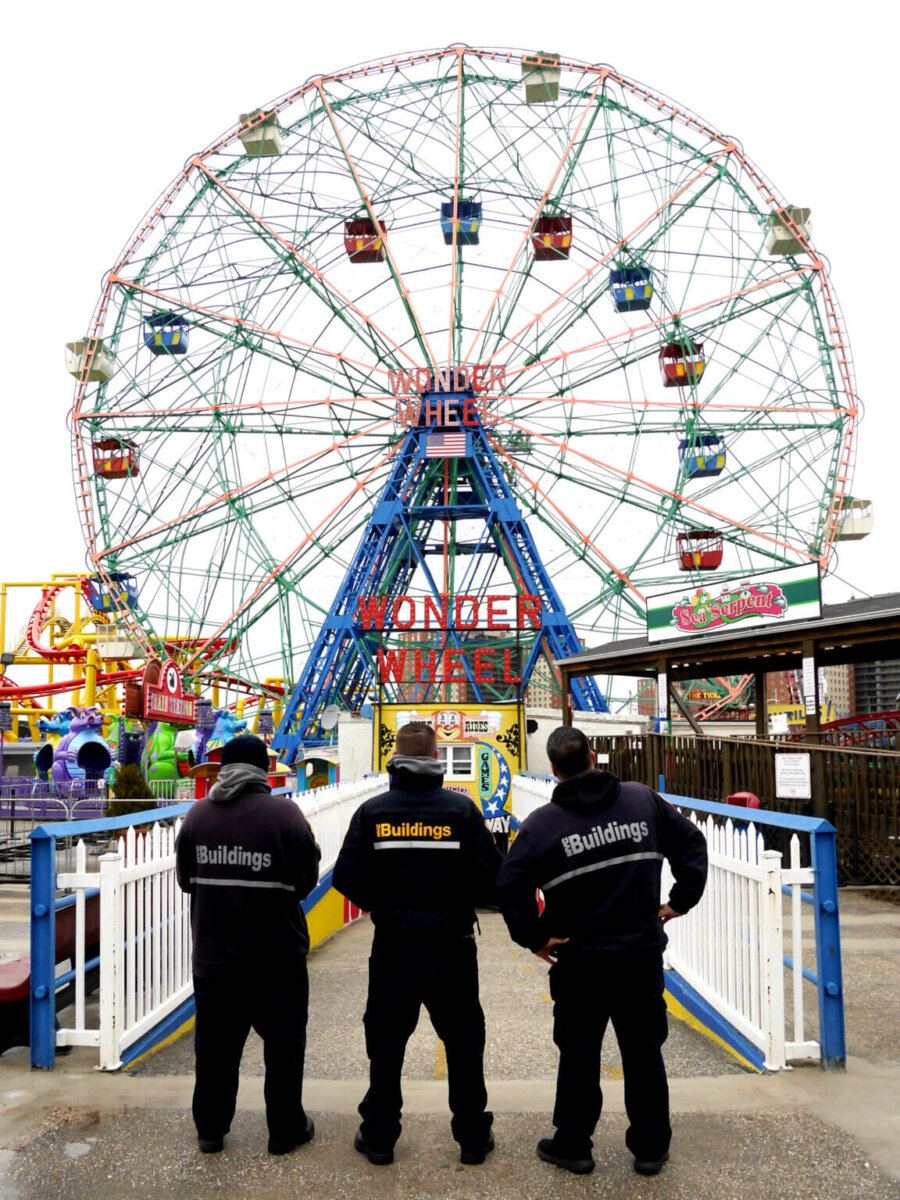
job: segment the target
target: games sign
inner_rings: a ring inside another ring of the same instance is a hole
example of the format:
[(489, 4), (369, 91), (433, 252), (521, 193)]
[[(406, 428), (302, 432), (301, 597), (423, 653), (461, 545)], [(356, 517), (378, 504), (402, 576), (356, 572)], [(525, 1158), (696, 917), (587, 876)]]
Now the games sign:
[(647, 600), (647, 627), (649, 642), (682, 638), (734, 629), (768, 626), (785, 621), (815, 618), (821, 616), (821, 590), (817, 564), (803, 566), (760, 574), (721, 584), (705, 583), (690, 590), (680, 589), (650, 596)]

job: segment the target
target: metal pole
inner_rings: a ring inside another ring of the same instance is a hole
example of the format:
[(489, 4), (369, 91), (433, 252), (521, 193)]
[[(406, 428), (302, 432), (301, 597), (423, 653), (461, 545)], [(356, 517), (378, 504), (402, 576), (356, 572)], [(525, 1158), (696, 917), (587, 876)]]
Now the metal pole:
[(765, 671), (757, 670), (754, 675), (755, 716), (756, 734), (757, 740), (766, 740), (768, 736), (767, 689), (767, 676)]
[(836, 854), (836, 830), (830, 826), (811, 834), (812, 863), (814, 874), (814, 893), (817, 986), (819, 1007), (819, 1030), (822, 1068), (826, 1070), (844, 1070), (846, 1063), (842, 962), (841, 955)]
[(32, 833), (31, 874), (30, 968), (31, 972), (30, 1011), (30, 1050), (32, 1067), (51, 1069), (55, 1066), (55, 863), (56, 838), (40, 827)]

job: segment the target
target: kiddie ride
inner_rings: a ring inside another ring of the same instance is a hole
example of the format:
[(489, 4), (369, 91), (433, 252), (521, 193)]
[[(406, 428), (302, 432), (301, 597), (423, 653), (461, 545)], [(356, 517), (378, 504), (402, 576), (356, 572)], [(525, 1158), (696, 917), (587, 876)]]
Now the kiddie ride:
[[(0, 659), (0, 697), (7, 727), (3, 734), (7, 770), (13, 764), (13, 746), (22, 751), (20, 732), (39, 748), (20, 761), (17, 774), (5, 776), (0, 752), (0, 802), (13, 800), (22, 814), (21, 800), (43, 802), (39, 816), (59, 815), (46, 805), (63, 803), (69, 815), (84, 815), (85, 808), (103, 809), (117, 762), (138, 762), (155, 795), (173, 799), (180, 779), (194, 791), (189, 769), (249, 725), (239, 714), (249, 701), (237, 700), (238, 714), (218, 705), (218, 684), (213, 682), (213, 701), (199, 701), (203, 722), (196, 722), (198, 696), (183, 691), (181, 669), (174, 657), (183, 647), (166, 645), (173, 657), (135, 664), (134, 659), (143, 657), (130, 633), (116, 622), (117, 611), (137, 604), (137, 587), (133, 577), (121, 574), (102, 580), (97, 576), (61, 573), (44, 582), (0, 584), (0, 647), (9, 645), (6, 634), (9, 596), (13, 588), (38, 588), (41, 592), (23, 631)], [(32, 681), (25, 686), (9, 676), (8, 667), (27, 667)], [(264, 727), (272, 719), (261, 700), (254, 724)], [(53, 676), (60, 666), (71, 667), (71, 678), (60, 680)], [(70, 701), (55, 713), (51, 706), (57, 697)]]

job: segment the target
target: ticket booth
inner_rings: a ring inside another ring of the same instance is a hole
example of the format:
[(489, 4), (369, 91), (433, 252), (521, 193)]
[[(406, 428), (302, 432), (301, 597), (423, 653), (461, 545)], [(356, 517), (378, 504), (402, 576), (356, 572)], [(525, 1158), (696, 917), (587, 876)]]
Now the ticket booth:
[(408, 723), (420, 721), (433, 725), (436, 734), (440, 759), (445, 765), (444, 787), (468, 796), (480, 807), (489, 830), (503, 850), (508, 842), (512, 804), (511, 788), (513, 776), (525, 769), (525, 728), (523, 703), (517, 701), (506, 703), (475, 703), (379, 704), (375, 710), (374, 770), (384, 771), (395, 747), (397, 730)]

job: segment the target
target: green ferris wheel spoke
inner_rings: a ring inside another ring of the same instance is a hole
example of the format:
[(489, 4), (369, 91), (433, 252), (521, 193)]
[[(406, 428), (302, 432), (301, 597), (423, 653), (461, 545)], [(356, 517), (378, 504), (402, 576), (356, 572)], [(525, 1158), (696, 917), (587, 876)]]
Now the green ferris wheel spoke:
[[(193, 157), (129, 242), (104, 289), (91, 330), (116, 358), (111, 380), (77, 387), (74, 420), (80, 493), (88, 495), (90, 548), (99, 567), (135, 575), (138, 620), (160, 645), (169, 637), (215, 640), (190, 668), (201, 680), (296, 676), (351, 559), (404, 436), (394, 388), (407, 403), (422, 386), (396, 372), (466, 358), (503, 367), (507, 378), (488, 403), (499, 458), (582, 640), (640, 631), (646, 593), (734, 578), (752, 570), (828, 558), (835, 533), (835, 497), (848, 490), (856, 409), (845, 339), (819, 254), (778, 256), (766, 250), (766, 226), (781, 202), (739, 147), (687, 112), (608, 68), (562, 64), (558, 100), (526, 106), (518, 53), (454, 47), (430, 55), (405, 55), (315, 80), (277, 101), (281, 154), (249, 154), (234, 129)], [(396, 553), (388, 566), (392, 585), (422, 596), (435, 587), (484, 594), (508, 588), (515, 569), (507, 547), (491, 547), (464, 525), (421, 520), (411, 532), (429, 547), (421, 559)], [(664, 391), (656, 356), (674, 337), (704, 343), (707, 369), (695, 386)], [(560, 263), (534, 261), (529, 233), (540, 206), (573, 217), (574, 244)], [(634, 262), (652, 269), (654, 292), (649, 311), (618, 313), (610, 295), (609, 269)], [(479, 245), (446, 247), (439, 229), (439, 204), (465, 196), (484, 204)], [(720, 570), (702, 575), (679, 571), (678, 532), (719, 529), (727, 550)], [(345, 246), (344, 222), (362, 214), (388, 223), (385, 262), (354, 260)], [(711, 433), (724, 438), (728, 460), (720, 475), (695, 478), (680, 447)], [(147, 321), (162, 311), (184, 318), (188, 353), (159, 353), (143, 343)], [(93, 446), (111, 438), (130, 445), (141, 469), (126, 479), (91, 471)], [(415, 484), (452, 503), (465, 485), (460, 461), (431, 460)], [(370, 659), (374, 645), (362, 638), (357, 652)]]

